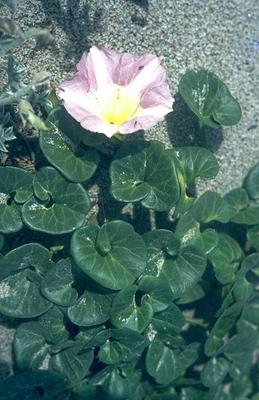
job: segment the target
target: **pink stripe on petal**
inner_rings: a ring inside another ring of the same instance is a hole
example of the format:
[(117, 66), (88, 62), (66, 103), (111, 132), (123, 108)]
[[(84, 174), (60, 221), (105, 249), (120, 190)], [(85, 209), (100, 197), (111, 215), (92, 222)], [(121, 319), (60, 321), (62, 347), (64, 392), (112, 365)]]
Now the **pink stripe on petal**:
[(111, 52), (107, 50), (97, 46), (93, 46), (90, 50), (88, 57), (89, 59), (87, 66), (88, 66), (88, 76), (95, 77), (96, 82), (97, 90), (105, 90), (106, 85), (112, 85), (112, 72), (114, 61)]
[(97, 90), (97, 85), (95, 73), (93, 64), (92, 59), (87, 53), (84, 53), (79, 62), (76, 66), (81, 75), (85, 78), (88, 83), (88, 86), (90, 90)]
[[(77, 73), (72, 79), (62, 82), (59, 87), (61, 89), (58, 94), (60, 98), (64, 100), (64, 105), (66, 109), (70, 108), (73, 112), (72, 116), (80, 122), (83, 110), (85, 110), (86, 114), (90, 113), (95, 114), (98, 110), (98, 106), (95, 98), (88, 90), (88, 86), (87, 82), (81, 74)], [(78, 111), (76, 110), (78, 106)]]
[(164, 83), (153, 87), (144, 91), (143, 95), (142, 95), (140, 103), (142, 108), (145, 108), (157, 106), (161, 104), (165, 104), (169, 106), (170, 108), (172, 105), (174, 100), (171, 95), (170, 91), (168, 86), (165, 81)]
[(119, 85), (128, 85), (140, 72), (144, 67), (148, 63), (156, 57), (150, 54), (147, 54), (143, 56), (135, 56), (128, 53), (124, 53), (120, 55), (119, 61), (116, 65), (113, 70), (112, 76), (113, 78), (113, 82)]
[(147, 64), (141, 69), (134, 79), (130, 82), (129, 86), (133, 92), (134, 91), (137, 94), (141, 95), (144, 91), (158, 79), (161, 79), (161, 74), (164, 75), (164, 69), (160, 66), (158, 57), (155, 57)]

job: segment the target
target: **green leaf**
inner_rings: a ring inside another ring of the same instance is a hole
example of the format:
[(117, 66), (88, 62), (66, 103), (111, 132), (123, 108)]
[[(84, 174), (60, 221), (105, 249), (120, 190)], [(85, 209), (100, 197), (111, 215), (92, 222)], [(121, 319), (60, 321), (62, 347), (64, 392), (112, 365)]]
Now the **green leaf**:
[(111, 364), (116, 364), (120, 361), (123, 356), (123, 352), (125, 352), (125, 347), (118, 342), (114, 341), (109, 341), (109, 339), (106, 343), (101, 346), (99, 351), (98, 353), (98, 357), (101, 362), (108, 365)]
[(46, 341), (42, 328), (38, 322), (27, 322), (22, 324), (17, 328), (14, 340), (14, 350), (15, 358), (18, 368), (23, 369), (37, 369), (41, 367), (46, 362), (45, 370), (48, 366), (48, 354), (49, 346)]
[(20, 204), (24, 203), (32, 194), (32, 175), (29, 173), (19, 168), (13, 167), (0, 167), (0, 232), (8, 234), (16, 232), (20, 230), (23, 226), (23, 224), (20, 213)]
[(0, 277), (4, 277), (14, 272), (17, 272), (29, 268), (34, 270), (41, 274), (41, 273), (45, 273), (48, 269), (51, 261), (51, 254), (46, 248), (41, 245), (37, 243), (28, 243), (12, 250), (3, 257), (0, 261)]
[(145, 275), (140, 278), (138, 289), (148, 295), (149, 302), (152, 306), (154, 312), (160, 312), (166, 309), (173, 302), (174, 298), (170, 289), (168, 285), (164, 282), (160, 280), (153, 276)]
[(91, 381), (92, 384), (97, 386), (98, 390), (98, 394), (100, 399), (111, 400), (121, 400), (128, 399), (129, 397), (134, 391), (139, 383), (139, 374), (136, 373), (129, 376), (125, 376), (125, 374), (121, 373), (120, 369), (109, 366), (95, 375)]
[(82, 155), (76, 155), (69, 146), (58, 130), (53, 130), (46, 132), (42, 132), (40, 135), (40, 146), (42, 151), (49, 162), (55, 167), (69, 180), (73, 182), (83, 182), (91, 178), (97, 167), (99, 160), (98, 153), (94, 150), (82, 151)]
[(186, 304), (194, 302), (204, 297), (206, 293), (205, 289), (206, 287), (206, 283), (204, 280), (200, 280), (202, 281), (198, 284), (192, 287), (185, 292), (177, 302), (177, 304)]
[(108, 320), (110, 315), (111, 301), (111, 296), (96, 293), (92, 293), (85, 291), (75, 304), (68, 308), (68, 316), (71, 321), (75, 324), (81, 326), (89, 326), (98, 325)]
[(4, 246), (5, 241), (4, 234), (3, 236), (0, 232), (0, 252)]
[(145, 362), (147, 371), (159, 384), (167, 385), (176, 379), (180, 375), (196, 360), (197, 356), (197, 344), (193, 343), (189, 346), (187, 346), (185, 350), (181, 352), (177, 351), (174, 351), (160, 341), (155, 339), (149, 346), (146, 356)]
[(180, 310), (176, 305), (172, 303), (169, 307), (162, 311), (158, 313), (156, 313), (152, 319), (152, 325), (154, 329), (158, 332), (162, 334), (166, 334), (174, 336), (180, 333), (183, 326), (185, 322), (185, 318)]
[(198, 177), (204, 180), (208, 180), (214, 178), (218, 173), (219, 169), (219, 165), (216, 158), (210, 151), (206, 149), (201, 147), (182, 147), (176, 148), (172, 150), (175, 155), (177, 159), (179, 159), (185, 181), (188, 186), (193, 181)]
[(146, 263), (146, 247), (141, 237), (136, 233), (131, 225), (122, 221), (114, 221), (105, 224), (100, 228), (94, 225), (89, 225), (80, 229), (73, 234), (71, 245), (71, 251), (77, 265), (88, 275), (97, 282), (106, 287), (111, 289), (118, 290), (126, 287), (133, 283), (144, 271)]
[(26, 269), (13, 275), (8, 276), (0, 282), (0, 312), (8, 316), (18, 318), (32, 318), (42, 314), (51, 308), (52, 304), (41, 295), (38, 282), (31, 281), (30, 270)]
[(165, 261), (160, 273), (159, 277), (163, 280), (167, 281), (174, 296), (174, 298), (180, 297), (188, 289), (194, 285), (199, 281), (203, 274), (206, 266), (206, 258), (204, 254), (199, 250), (194, 247), (189, 246), (182, 249), (178, 256), (175, 260), (168, 258)]
[(176, 258), (167, 253), (167, 246), (170, 239), (174, 234), (172, 232), (165, 230), (155, 230), (144, 235), (143, 236), (148, 249), (148, 255), (147, 266), (145, 272), (147, 274), (155, 276), (167, 286), (171, 291), (174, 299), (179, 297), (188, 289), (199, 281), (206, 267), (206, 255), (200, 250), (193, 246), (187, 246), (182, 248)]
[(231, 306), (226, 309), (217, 320), (210, 333), (205, 345), (204, 349), (207, 356), (214, 356), (217, 352), (224, 344), (224, 338), (230, 330), (239, 316), (241, 312), (242, 308), (242, 304), (240, 303), (235, 303)]
[(207, 191), (198, 198), (195, 203), (191, 211), (194, 218), (200, 223), (208, 223), (212, 221), (219, 221), (224, 223), (228, 222), (232, 215), (233, 211), (229, 204), (225, 201), (221, 197), (218, 193)]
[(245, 332), (239, 333), (231, 337), (223, 347), (221, 347), (220, 352), (225, 354), (228, 359), (231, 360), (234, 365), (234, 369), (233, 369), (231, 374), (234, 378), (238, 378), (238, 377), (243, 375), (248, 369), (251, 366), (253, 358), (253, 354), (256, 349), (257, 341), (257, 336), (256, 332), (247, 331), (249, 332)]
[(145, 335), (141, 334), (136, 331), (126, 328), (120, 329), (112, 329), (111, 335), (113, 339), (119, 342), (123, 346), (124, 350), (122, 356), (122, 362), (129, 362), (141, 356), (144, 350), (148, 346), (148, 342)]
[(213, 229), (209, 228), (202, 232), (195, 235), (188, 243), (188, 244), (193, 245), (199, 248), (207, 255), (211, 253), (218, 245), (219, 241), (219, 236), (217, 232)]
[(243, 185), (247, 192), (251, 199), (258, 200), (259, 198), (259, 163), (258, 163), (249, 171), (244, 181)]
[(39, 323), (46, 339), (48, 343), (55, 344), (61, 344), (65, 342), (69, 339), (69, 333), (65, 326), (66, 322), (65, 318), (62, 312), (56, 307), (52, 307), (51, 309), (44, 314), (39, 318)]
[(231, 94), (227, 87), (215, 74), (204, 69), (197, 72), (191, 71), (187, 71), (180, 81), (179, 88), (180, 93), (184, 100), (192, 111), (195, 113), (202, 123), (216, 129), (222, 125), (235, 125), (241, 120), (241, 109), (239, 104), (235, 98)]
[(233, 215), (238, 212), (243, 210), (247, 208), (249, 204), (249, 198), (245, 189), (241, 188), (236, 188), (227, 193), (224, 197), (224, 199), (233, 209)]
[(175, 165), (170, 153), (164, 149), (163, 145), (158, 142), (153, 141), (149, 142), (132, 142), (121, 147), (111, 164), (110, 173), (112, 183), (111, 188), (111, 192), (116, 200), (126, 202), (134, 202), (141, 201), (142, 206), (159, 211), (166, 211), (175, 205), (179, 198), (180, 192)]
[(94, 327), (80, 327), (80, 330), (75, 339), (84, 344), (84, 348), (86, 349), (90, 349), (94, 347), (98, 347), (105, 343), (110, 337), (111, 335), (110, 329), (105, 327), (105, 325), (100, 325), (102, 326)]
[(211, 387), (218, 386), (223, 380), (228, 372), (230, 368), (229, 362), (224, 358), (222, 357), (213, 357), (206, 363), (201, 373), (201, 380), (204, 386)]
[[(210, 395), (206, 390), (206, 392), (198, 389), (192, 388), (187, 388), (182, 388), (180, 400), (215, 400), (215, 398)], [(224, 400), (226, 399), (220, 398), (220, 400)]]
[(77, 299), (78, 294), (75, 288), (73, 288), (74, 278), (71, 269), (71, 262), (69, 258), (67, 259), (62, 259), (55, 265), (50, 268), (43, 278), (41, 284), (41, 290), (45, 297), (55, 304), (62, 306), (69, 306), (75, 303)]
[(0, 259), (0, 277), (4, 278), (0, 283), (0, 311), (4, 314), (15, 317), (20, 318), (34, 317), (43, 313), (49, 309), (52, 305), (40, 294), (39, 285), (42, 274), (45, 274), (51, 263), (49, 250), (37, 243), (29, 243), (12, 250)]
[(14, 375), (5, 380), (0, 386), (0, 400), (37, 400), (43, 397), (38, 393), (44, 393), (44, 400), (68, 400), (68, 395), (69, 395), (67, 383), (61, 375), (49, 370), (39, 370), (35, 371), (27, 371), (21, 374)]
[(0, 192), (9, 195), (14, 194), (14, 199), (17, 204), (22, 204), (30, 198), (32, 194), (32, 179), (33, 181), (32, 175), (28, 172), (20, 168), (6, 166), (4, 167), (0, 167)]
[(259, 250), (259, 224), (255, 225), (250, 227), (248, 227), (247, 234), (247, 239), (251, 246), (257, 250)]
[(178, 375), (184, 373), (186, 369), (190, 367), (196, 361), (198, 357), (198, 353), (200, 345), (200, 343), (196, 342), (192, 342), (183, 349), (178, 355), (177, 363), (178, 369)]
[(64, 376), (74, 385), (78, 382), (82, 380), (88, 373), (90, 367), (93, 361), (93, 350), (82, 351), (78, 351), (76, 348), (66, 349), (51, 357), (50, 368)]
[(153, 314), (153, 310), (151, 305), (148, 301), (146, 296), (142, 296), (141, 303), (139, 306), (136, 304), (135, 295), (137, 289), (136, 285), (128, 288), (121, 290), (115, 297), (113, 301), (111, 313), (111, 321), (114, 327), (119, 328), (126, 328), (134, 330), (140, 332), (144, 331), (145, 329), (151, 321)]
[(63, 234), (73, 231), (78, 228), (84, 223), (85, 217), (90, 207), (89, 199), (85, 191), (81, 185), (67, 182), (56, 170), (50, 167), (46, 167), (37, 172), (34, 178), (33, 184), (35, 196), (27, 201), (22, 208), (22, 214), (24, 222), (32, 229), (52, 234)]
[(245, 209), (238, 212), (231, 217), (230, 221), (235, 223), (240, 224), (254, 225), (259, 223), (259, 207), (257, 203), (250, 202), (249, 206)]
[(146, 357), (146, 368), (148, 373), (155, 379), (157, 383), (162, 384), (168, 384), (174, 380), (176, 373), (176, 357), (174, 353), (170, 348), (166, 346), (161, 342), (155, 339), (149, 346)]
[(220, 232), (218, 245), (212, 250), (208, 256), (211, 263), (212, 263), (215, 273), (217, 279), (220, 283), (225, 284), (233, 282), (235, 278), (238, 267), (242, 257), (242, 251), (238, 243), (230, 236)]
[(200, 233), (200, 225), (194, 218), (190, 210), (181, 215), (176, 225), (175, 231), (175, 235), (179, 238), (181, 239), (182, 246), (183, 245), (187, 245), (194, 237)]
[(251, 331), (253, 335), (256, 331), (259, 339), (259, 314), (258, 310), (259, 308), (259, 297), (258, 295), (254, 295), (247, 303), (244, 308), (242, 312), (241, 316), (237, 324), (237, 328), (239, 333), (243, 332), (247, 332)]

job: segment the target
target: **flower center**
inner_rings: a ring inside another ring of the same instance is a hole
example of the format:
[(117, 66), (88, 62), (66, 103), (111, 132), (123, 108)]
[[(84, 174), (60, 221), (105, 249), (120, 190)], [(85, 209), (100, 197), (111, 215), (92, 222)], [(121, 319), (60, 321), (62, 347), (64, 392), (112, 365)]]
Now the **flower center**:
[(99, 102), (100, 112), (100, 117), (104, 122), (112, 124), (120, 125), (127, 121), (131, 120), (133, 118), (139, 113), (140, 107), (139, 101), (140, 101), (139, 97), (130, 91), (128, 87), (120, 86), (116, 85), (111, 91), (101, 98), (98, 98)]

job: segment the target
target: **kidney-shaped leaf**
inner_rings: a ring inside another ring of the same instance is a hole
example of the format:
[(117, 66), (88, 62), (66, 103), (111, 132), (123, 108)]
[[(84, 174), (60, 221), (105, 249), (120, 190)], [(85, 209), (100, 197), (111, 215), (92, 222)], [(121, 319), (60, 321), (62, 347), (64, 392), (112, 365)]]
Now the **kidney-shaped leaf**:
[(81, 226), (90, 207), (89, 199), (84, 189), (80, 184), (70, 183), (63, 178), (56, 170), (50, 167), (46, 167), (37, 172), (34, 178), (33, 184), (35, 195), (24, 204), (22, 208), (22, 214), (24, 222), (32, 229), (52, 234), (63, 234), (73, 231)]
[(182, 313), (178, 307), (173, 303), (171, 303), (168, 308), (164, 310), (161, 312), (155, 314), (152, 320), (152, 325), (155, 330), (160, 333), (164, 334), (168, 334), (173, 336), (179, 334), (185, 322), (185, 319)]
[(246, 190), (251, 198), (255, 200), (258, 200), (259, 198), (259, 163), (258, 163), (249, 171), (244, 181), (244, 183), (243, 185)]
[(242, 257), (242, 251), (238, 243), (230, 236), (223, 233), (218, 234), (219, 240), (217, 246), (212, 250), (208, 256), (213, 266), (217, 280), (222, 284), (226, 284), (234, 281), (238, 267)]
[(174, 296), (174, 298), (178, 298), (185, 293), (185, 291), (197, 283), (201, 278), (204, 272), (206, 265), (206, 257), (204, 253), (196, 247), (192, 246), (187, 247), (183, 248), (176, 259), (166, 258), (162, 269), (159, 276), (163, 280), (167, 281)]
[(241, 224), (254, 225), (259, 223), (259, 207), (257, 203), (251, 201), (247, 208), (244, 209), (234, 214), (231, 218), (231, 222), (238, 223), (236, 224)]
[(238, 303), (234, 303), (233, 305), (224, 310), (224, 311), (217, 320), (211, 331), (207, 340), (205, 343), (205, 348), (204, 348), (206, 356), (211, 356), (215, 355), (220, 348), (221, 348), (224, 343), (224, 338), (234, 324), (240, 313), (242, 309), (242, 304)]
[(34, 321), (32, 322), (27, 322), (22, 324), (17, 328), (14, 340), (14, 350), (15, 358), (17, 365), (20, 369), (35, 369), (39, 368), (42, 364), (48, 353), (48, 349), (49, 347), (47, 343), (43, 332), (39, 323)]
[(210, 151), (206, 149), (201, 147), (182, 147), (176, 148), (172, 151), (179, 160), (182, 167), (182, 171), (187, 185), (195, 179), (199, 177), (204, 180), (212, 179), (216, 176), (219, 170), (219, 165), (216, 158)]
[(68, 379), (74, 385), (82, 380), (86, 376), (91, 365), (93, 361), (93, 350), (82, 351), (78, 351), (76, 348), (66, 349), (56, 354), (51, 357), (50, 368), (68, 378)]
[(99, 160), (99, 154), (94, 150), (82, 150), (82, 154), (76, 156), (58, 130), (53, 130), (46, 132), (42, 132), (40, 136), (40, 147), (48, 161), (55, 167), (69, 180), (75, 182), (83, 182), (91, 178), (97, 167)]
[(176, 356), (174, 352), (170, 348), (166, 346), (161, 342), (155, 339), (149, 346), (146, 357), (146, 368), (148, 373), (155, 379), (157, 383), (162, 384), (168, 384), (174, 380), (176, 373), (175, 374), (176, 368)]
[(39, 323), (46, 339), (48, 343), (55, 344), (59, 345), (65, 342), (69, 339), (69, 333), (66, 327), (67, 320), (64, 316), (63, 312), (55, 306), (39, 317)]
[(38, 282), (31, 281), (30, 270), (26, 269), (13, 275), (10, 275), (0, 282), (0, 312), (8, 316), (19, 318), (32, 318), (42, 314), (48, 310), (53, 305), (48, 300), (43, 297), (40, 291)]
[(45, 312), (51, 307), (51, 303), (44, 298), (39, 288), (41, 277), (47, 271), (51, 264), (50, 255), (49, 251), (38, 243), (30, 243), (19, 247), (11, 251), (1, 258), (0, 263), (0, 277), (4, 278), (0, 283), (0, 312), (9, 316), (20, 318), (29, 318), (37, 316)]
[(136, 304), (135, 295), (136, 289), (135, 285), (127, 288), (120, 291), (116, 296), (113, 301), (111, 313), (111, 321), (114, 327), (119, 328), (127, 328), (135, 331), (142, 332), (148, 326), (151, 321), (153, 314), (153, 310), (151, 305), (145, 296), (142, 297), (140, 306)]
[(103, 225), (101, 228), (94, 225), (89, 225), (80, 229), (73, 234), (71, 245), (72, 254), (77, 265), (88, 275), (93, 279), (105, 287), (116, 290), (121, 289), (130, 285), (143, 273), (146, 263), (146, 248), (143, 239), (136, 233), (131, 225), (122, 221), (114, 221)]
[(177, 350), (173, 350), (169, 347), (160, 341), (155, 339), (149, 346), (146, 356), (145, 362), (147, 371), (159, 384), (167, 385), (175, 379), (187, 369), (197, 358), (197, 353), (198, 347), (197, 343), (192, 343), (188, 346), (182, 351)]
[(20, 230), (23, 226), (23, 224), (20, 213), (20, 204), (24, 203), (32, 194), (32, 175), (28, 172), (16, 167), (10, 167), (0, 167), (0, 232), (8, 234), (16, 232)]
[(141, 201), (142, 205), (148, 208), (154, 209), (158, 211), (166, 211), (176, 204), (180, 194), (179, 185), (176, 172), (176, 168), (170, 153), (166, 151), (161, 143), (152, 141), (154, 142), (136, 142), (124, 145), (118, 152), (115, 159), (111, 164), (110, 173), (112, 183), (111, 188), (111, 192), (115, 199), (124, 202), (134, 202)]
[(169, 254), (167, 250), (167, 245), (173, 232), (165, 230), (155, 230), (151, 232), (143, 235), (148, 251), (147, 268), (146, 266), (145, 274), (155, 276), (170, 288), (174, 299), (182, 296), (185, 291), (197, 283), (203, 275), (206, 265), (206, 257), (203, 251), (193, 246), (187, 246), (182, 248), (176, 257)]
[(111, 341), (107, 340), (106, 343), (102, 345), (98, 353), (98, 357), (101, 362), (108, 365), (111, 364), (117, 364), (123, 357), (123, 353), (129, 350), (124, 346), (116, 341)]
[(203, 384), (204, 385), (208, 387), (213, 387), (218, 385), (221, 383), (228, 372), (230, 368), (229, 363), (225, 358), (221, 357), (215, 358), (217, 357), (213, 357), (206, 363), (201, 373), (201, 380)]
[(14, 194), (14, 199), (18, 204), (23, 203), (32, 195), (32, 174), (20, 168), (6, 166), (4, 167), (0, 167), (0, 192), (9, 195)]
[(233, 213), (233, 207), (222, 198), (217, 192), (207, 191), (198, 198), (195, 203), (191, 211), (193, 216), (198, 222), (203, 223), (208, 223), (212, 221), (219, 221), (224, 223), (229, 221)]
[(237, 378), (245, 373), (251, 364), (252, 364), (253, 354), (257, 347), (258, 338), (256, 332), (249, 331), (245, 332), (238, 333), (230, 338), (224, 345), (220, 350), (220, 352), (224, 353), (227, 357), (234, 364), (234, 368), (231, 374), (234, 378)]
[(241, 117), (241, 109), (239, 104), (235, 98), (231, 94), (227, 87), (215, 74), (204, 69), (197, 72), (193, 71), (187, 71), (180, 81), (179, 88), (180, 93), (184, 100), (192, 111), (195, 113), (202, 123), (214, 128), (216, 128), (222, 125), (234, 125), (238, 123)]
[(74, 303), (77, 299), (78, 295), (77, 291), (73, 287), (74, 280), (71, 269), (71, 263), (70, 259), (61, 259), (56, 265), (52, 266), (42, 279), (41, 286), (41, 290), (44, 296), (54, 303), (61, 306), (69, 306)]
[(79, 298), (77, 302), (68, 309), (68, 316), (71, 321), (75, 324), (81, 326), (89, 326), (98, 325), (108, 320), (110, 315), (111, 300), (111, 296), (97, 293), (84, 292), (84, 294)]
[(48, 249), (37, 243), (29, 243), (13, 249), (3, 257), (0, 261), (0, 277), (4, 277), (12, 273), (12, 272), (22, 270), (28, 268), (33, 268), (40, 273), (48, 270), (50, 263), (51, 255)]

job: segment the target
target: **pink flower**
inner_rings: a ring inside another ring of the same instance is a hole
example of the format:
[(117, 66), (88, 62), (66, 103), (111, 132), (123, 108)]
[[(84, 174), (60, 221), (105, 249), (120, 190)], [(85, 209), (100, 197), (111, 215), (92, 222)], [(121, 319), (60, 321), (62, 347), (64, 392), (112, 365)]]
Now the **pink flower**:
[(77, 65), (77, 72), (71, 80), (64, 81), (60, 86), (59, 96), (63, 99), (66, 110), (85, 128), (91, 131), (102, 133), (109, 137), (117, 133), (125, 134), (134, 132), (141, 129), (148, 129), (154, 125), (167, 114), (172, 111), (173, 100), (170, 94), (165, 71), (156, 56), (149, 54), (138, 56), (125, 53), (120, 53), (104, 48), (93, 46), (88, 54), (84, 53), (80, 61)]

